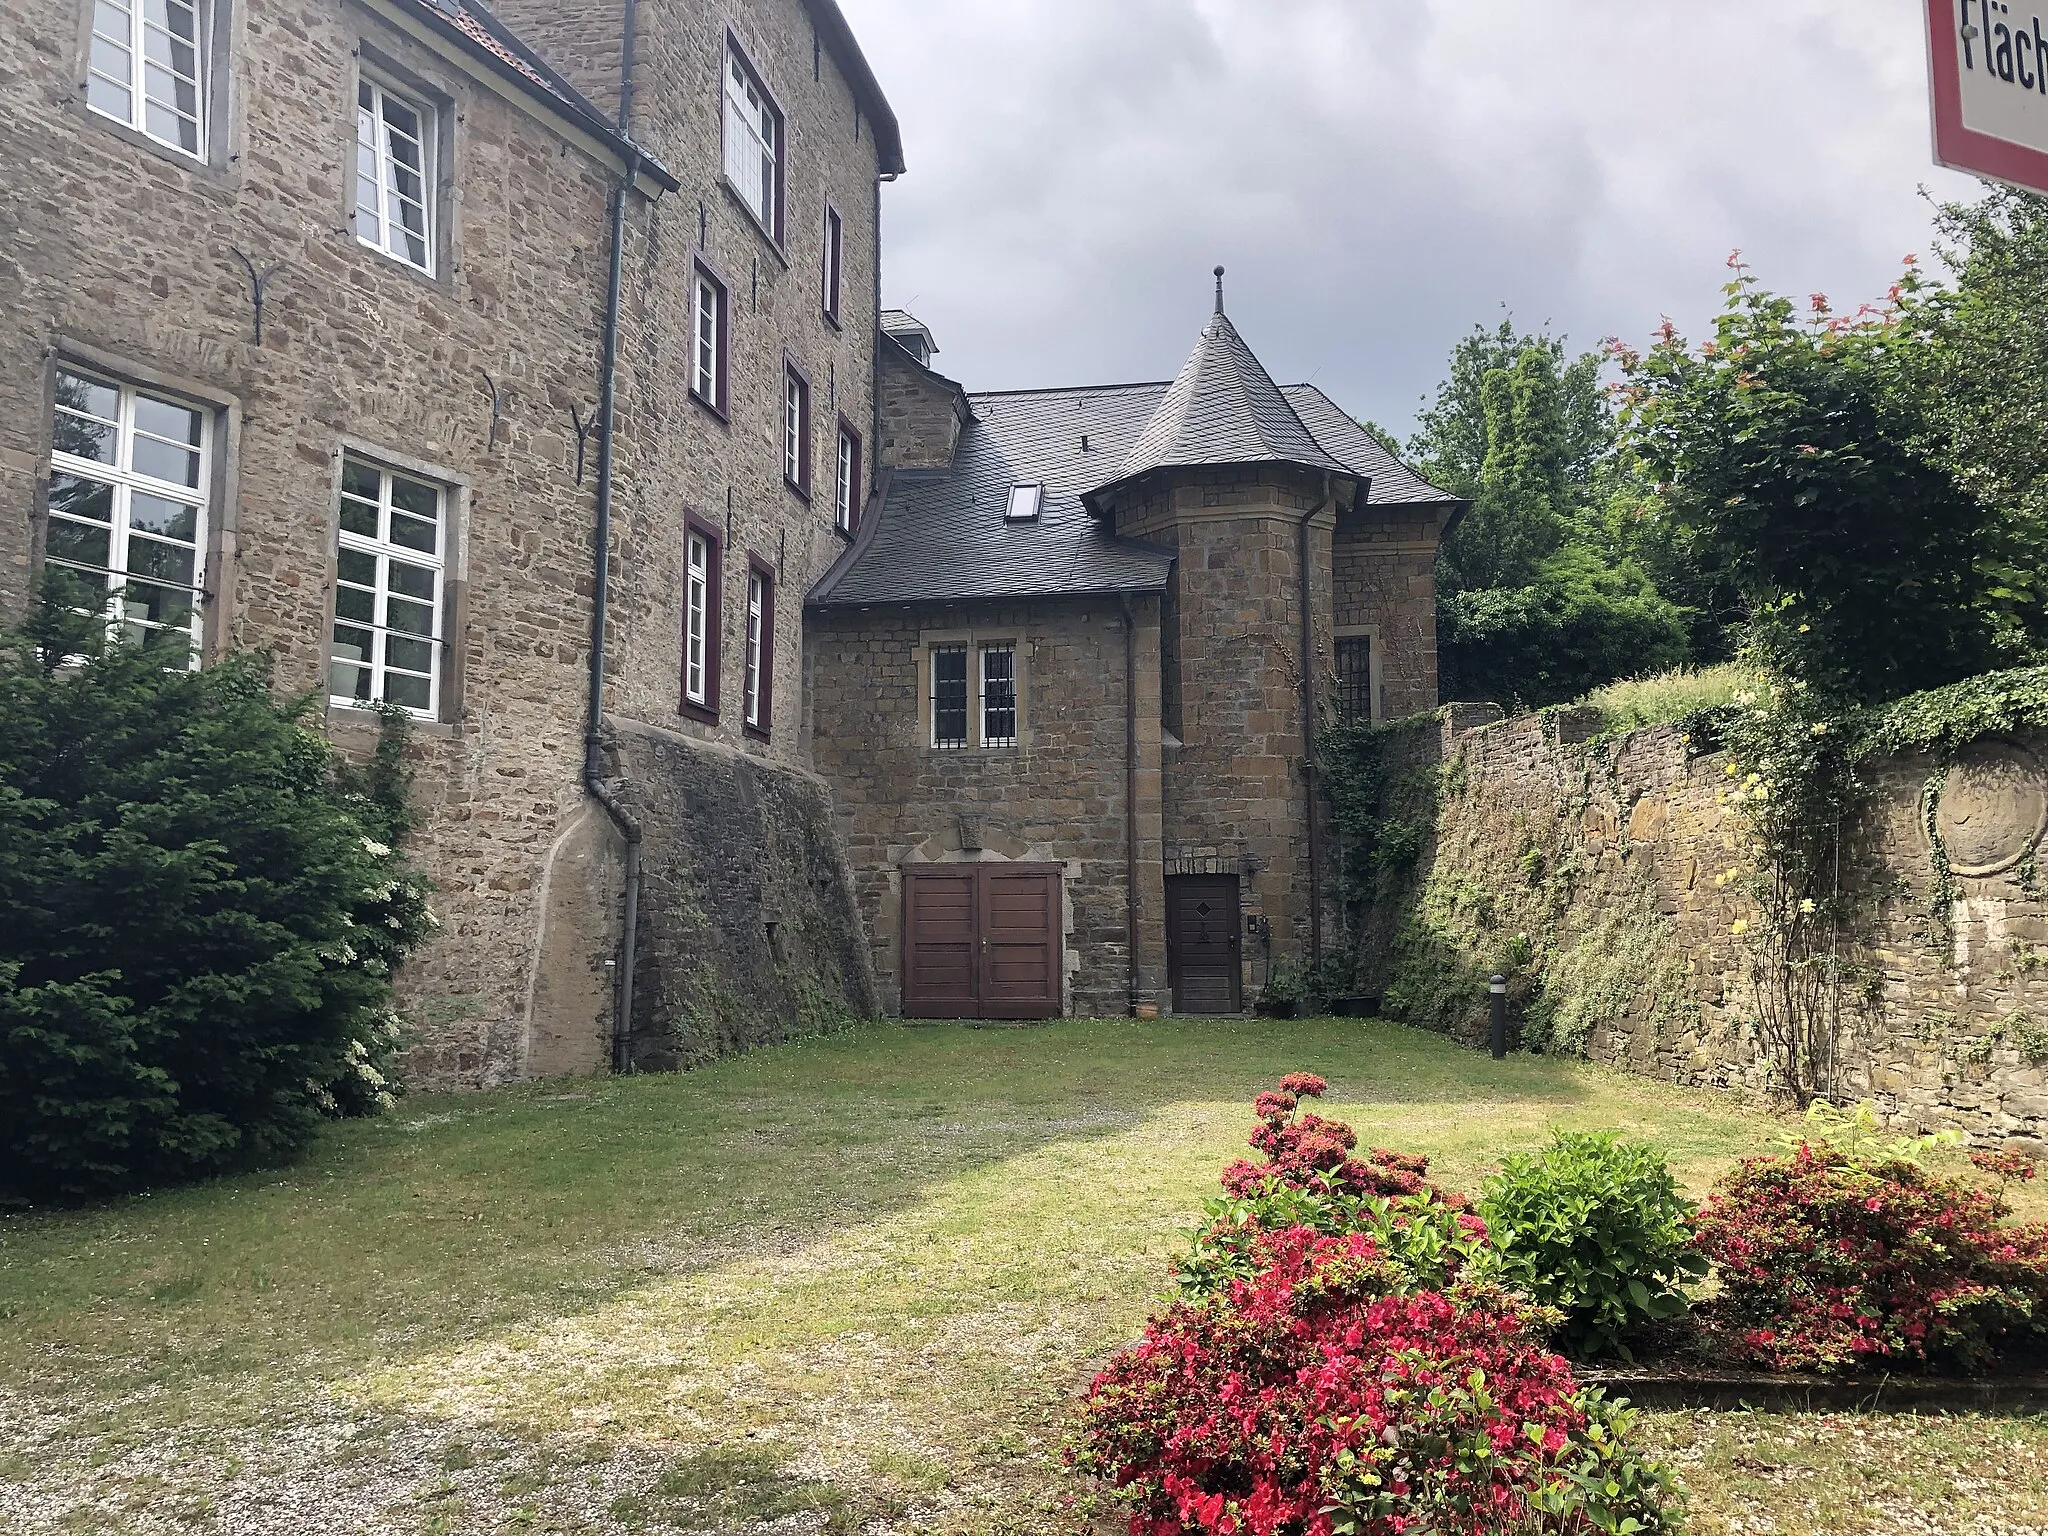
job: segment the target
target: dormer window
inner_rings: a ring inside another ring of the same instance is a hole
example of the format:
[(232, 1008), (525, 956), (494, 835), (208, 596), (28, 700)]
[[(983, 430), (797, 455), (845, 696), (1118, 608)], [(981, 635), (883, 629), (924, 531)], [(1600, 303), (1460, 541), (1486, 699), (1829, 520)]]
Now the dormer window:
[(1009, 522), (1023, 522), (1036, 521), (1040, 516), (1043, 488), (1042, 483), (1019, 483), (1011, 487), (1004, 519)]

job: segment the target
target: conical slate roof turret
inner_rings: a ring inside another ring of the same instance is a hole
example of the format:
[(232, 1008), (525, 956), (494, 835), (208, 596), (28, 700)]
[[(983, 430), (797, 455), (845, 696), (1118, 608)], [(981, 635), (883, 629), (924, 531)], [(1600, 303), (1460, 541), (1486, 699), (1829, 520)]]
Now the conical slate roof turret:
[(1278, 463), (1351, 473), (1321, 447), (1224, 313), (1222, 290), (1223, 268), (1217, 267), (1216, 311), (1152, 418), (1103, 490), (1155, 469), (1178, 466)]

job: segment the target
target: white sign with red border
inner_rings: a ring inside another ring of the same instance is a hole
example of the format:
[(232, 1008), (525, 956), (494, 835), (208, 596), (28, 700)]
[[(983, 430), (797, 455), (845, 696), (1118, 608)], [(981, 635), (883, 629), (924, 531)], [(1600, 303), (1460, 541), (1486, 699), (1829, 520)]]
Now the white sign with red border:
[(2048, 194), (2048, 0), (1927, 0), (1935, 157), (1940, 165)]

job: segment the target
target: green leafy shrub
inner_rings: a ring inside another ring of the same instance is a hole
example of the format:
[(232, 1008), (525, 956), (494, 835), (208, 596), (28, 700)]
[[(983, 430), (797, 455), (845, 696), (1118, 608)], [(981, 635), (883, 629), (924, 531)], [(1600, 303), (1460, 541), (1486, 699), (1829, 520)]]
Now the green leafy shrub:
[(1646, 1324), (1676, 1317), (1688, 1308), (1682, 1284), (1703, 1274), (1706, 1266), (1692, 1246), (1691, 1207), (1655, 1148), (1607, 1134), (1558, 1132), (1544, 1153), (1514, 1155), (1487, 1183), (1479, 1208), (1498, 1253), (1501, 1280), (1565, 1315), (1563, 1341), (1570, 1352), (1583, 1357), (1614, 1353), (1630, 1357), (1628, 1340)]
[(1688, 644), (1685, 616), (1658, 592), (1640, 568), (1630, 561), (1612, 565), (1586, 546), (1570, 545), (1544, 560), (1529, 585), (1456, 591), (1440, 598), (1438, 642), (1445, 698), (1496, 702), (1513, 707), (1532, 708), (1570, 700), (1629, 672), (1667, 668), (1685, 661)]
[(78, 616), (54, 588), (22, 631), (0, 633), (0, 1202), (66, 1202), (276, 1162), (302, 1148), (323, 1115), (367, 1111), (387, 1099), (383, 1068), (396, 1044), (390, 970), (430, 927), (424, 884), (393, 849), (406, 824), (400, 739), (390, 732), (370, 768), (350, 771), (302, 721), (307, 704), (274, 701), (262, 661), (238, 655), (201, 671), (164, 671), (161, 654), (106, 642), (100, 620)]

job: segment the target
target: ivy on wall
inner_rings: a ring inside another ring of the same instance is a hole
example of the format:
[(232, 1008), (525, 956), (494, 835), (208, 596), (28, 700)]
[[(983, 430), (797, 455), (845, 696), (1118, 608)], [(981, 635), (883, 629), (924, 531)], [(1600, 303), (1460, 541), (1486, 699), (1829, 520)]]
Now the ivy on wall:
[(1614, 740), (1591, 742), (1550, 754), (1565, 766), (1548, 788), (1554, 814), (1508, 804), (1460, 804), (1488, 787), (1469, 774), (1462, 747), (1440, 762), (1442, 713), (1377, 728), (1349, 728), (1326, 739), (1324, 780), (1331, 794), (1356, 948), (1349, 960), (1381, 985), (1382, 1010), (1415, 1026), (1452, 1034), (1475, 1030), (1486, 1018), (1489, 976), (1498, 971), (1509, 979), (1509, 1007), (1526, 1045), (1583, 1054), (1600, 1022), (1639, 1013), (1660, 1033), (1684, 1028), (1699, 1017), (1691, 968), (1647, 878), (1639, 878), (1619, 906), (1586, 901), (1584, 887), (1592, 869), (1580, 830), (1602, 782), (1617, 787)]

